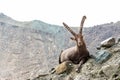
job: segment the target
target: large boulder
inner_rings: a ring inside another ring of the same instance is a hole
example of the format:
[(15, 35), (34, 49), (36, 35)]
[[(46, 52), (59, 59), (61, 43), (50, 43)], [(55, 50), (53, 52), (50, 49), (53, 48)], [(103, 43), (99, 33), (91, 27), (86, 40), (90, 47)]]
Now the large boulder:
[(104, 47), (108, 48), (114, 45), (115, 45), (115, 38), (111, 37), (101, 42), (101, 47)]
[(66, 72), (68, 75), (70, 73), (73, 67), (73, 63), (70, 61), (66, 61), (62, 63), (55, 67), (51, 72), (51, 73), (60, 74)]
[(110, 78), (115, 76), (115, 74), (117, 78), (118, 74), (120, 76), (118, 73), (119, 73), (118, 70), (120, 69), (120, 65), (118, 64), (110, 64), (112, 65), (108, 65), (102, 66), (102, 67), (100, 71), (100, 74), (104, 74), (105, 76), (110, 77)]
[(110, 55), (110, 52), (106, 50), (99, 50), (93, 55), (92, 55), (96, 62), (101, 63), (109, 59)]

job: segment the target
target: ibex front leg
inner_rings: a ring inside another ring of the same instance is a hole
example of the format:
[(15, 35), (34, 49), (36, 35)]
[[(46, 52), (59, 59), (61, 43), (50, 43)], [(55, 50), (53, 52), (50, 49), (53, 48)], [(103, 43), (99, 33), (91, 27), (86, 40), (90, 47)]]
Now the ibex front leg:
[(76, 71), (77, 72), (79, 73), (82, 66), (82, 64), (83, 64), (87, 61), (86, 58), (83, 58), (79, 63), (77, 68)]

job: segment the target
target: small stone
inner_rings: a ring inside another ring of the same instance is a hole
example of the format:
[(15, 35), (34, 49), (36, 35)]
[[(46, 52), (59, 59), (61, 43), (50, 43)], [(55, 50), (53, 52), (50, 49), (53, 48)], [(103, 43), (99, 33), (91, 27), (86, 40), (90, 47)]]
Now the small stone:
[(117, 43), (120, 43), (120, 38), (118, 38)]
[(112, 51), (116, 53), (116, 52), (120, 52), (120, 48), (118, 46), (116, 49), (115, 47)]
[(97, 46), (96, 49), (99, 50), (101, 49), (101, 46)]
[(104, 47), (108, 48), (114, 45), (115, 45), (115, 38), (111, 37), (101, 42), (101, 47)]

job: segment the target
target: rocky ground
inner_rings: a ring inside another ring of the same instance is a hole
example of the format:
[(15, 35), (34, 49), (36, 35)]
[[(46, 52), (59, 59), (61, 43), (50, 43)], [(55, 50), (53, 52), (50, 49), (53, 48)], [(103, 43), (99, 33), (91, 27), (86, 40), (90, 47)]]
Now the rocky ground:
[[(41, 74), (35, 78), (30, 80), (120, 80), (120, 42), (118, 43), (117, 43), (111, 47), (109, 48), (103, 49), (107, 51), (108, 51), (111, 56), (108, 58), (106, 59), (108, 60), (101, 62), (103, 63), (96, 62), (94, 58), (89, 59), (82, 67), (81, 71), (79, 72), (81, 73), (76, 73), (75, 70), (75, 66), (77, 66), (73, 64), (72, 66), (74, 67), (70, 67), (73, 69), (68, 73), (68, 71), (71, 69), (66, 69), (60, 68), (59, 67), (59, 72), (61, 72), (61, 69), (63, 70), (63, 73), (62, 74), (58, 74), (58, 72), (53, 74)], [(62, 65), (57, 65), (60, 66)], [(103, 50), (102, 48), (101, 50)], [(64, 66), (66, 66), (65, 64)]]

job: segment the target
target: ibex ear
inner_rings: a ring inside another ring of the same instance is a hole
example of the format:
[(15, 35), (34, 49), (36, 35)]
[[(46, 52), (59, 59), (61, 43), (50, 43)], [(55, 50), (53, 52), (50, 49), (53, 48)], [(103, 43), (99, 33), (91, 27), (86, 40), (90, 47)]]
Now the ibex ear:
[(70, 37), (71, 40), (75, 40), (75, 37)]

